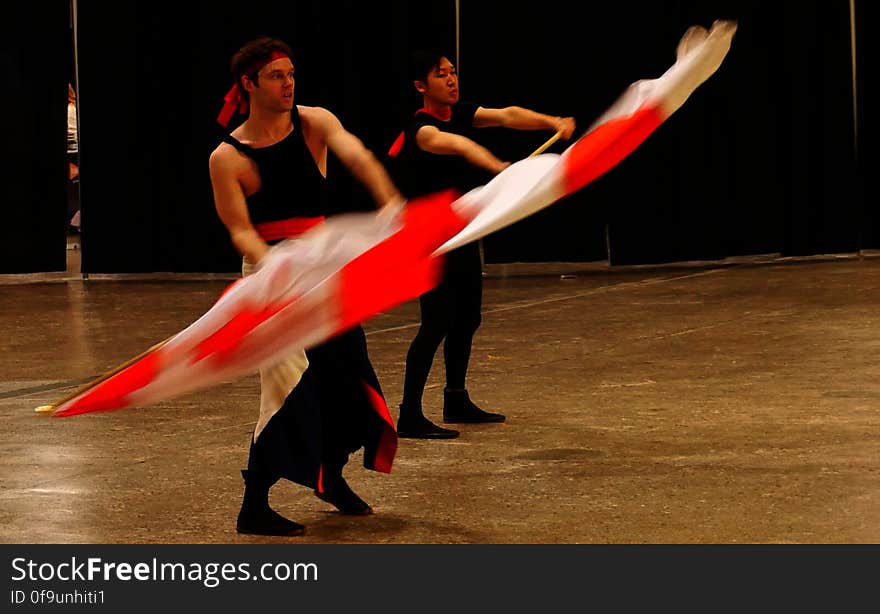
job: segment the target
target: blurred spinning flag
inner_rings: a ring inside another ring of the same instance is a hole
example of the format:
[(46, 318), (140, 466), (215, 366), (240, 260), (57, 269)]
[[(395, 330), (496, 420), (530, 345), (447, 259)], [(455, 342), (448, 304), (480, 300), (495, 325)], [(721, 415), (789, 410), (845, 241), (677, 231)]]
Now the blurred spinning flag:
[(61, 416), (142, 406), (255, 373), (260, 368), (272, 366), (291, 353), (312, 347), (386, 309), (416, 297), (434, 287), (440, 278), (444, 253), (514, 223), (582, 188), (623, 160), (685, 102), (692, 92), (719, 68), (728, 51), (736, 28), (735, 22), (717, 20), (709, 30), (698, 26), (690, 28), (677, 46), (676, 61), (660, 78), (635, 82), (591, 127), (561, 154), (541, 154), (514, 163), (486, 184), (458, 197), (452, 193), (440, 193), (413, 200), (400, 210), (342, 215), (330, 219), (296, 239), (280, 243), (264, 258), (257, 272), (232, 284), (209, 311), (175, 336), (89, 384), (55, 404), (37, 409)]

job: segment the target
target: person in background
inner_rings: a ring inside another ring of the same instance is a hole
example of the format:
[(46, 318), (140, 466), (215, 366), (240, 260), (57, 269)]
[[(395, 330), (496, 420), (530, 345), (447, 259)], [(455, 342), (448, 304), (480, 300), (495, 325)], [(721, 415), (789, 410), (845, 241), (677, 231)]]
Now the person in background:
[(68, 209), (69, 231), (75, 234), (80, 232), (79, 179), (78, 138), (76, 96), (73, 86), (69, 82), (68, 87), (67, 121), (67, 148), (68, 170)]
[[(474, 140), (474, 129), (497, 126), (521, 130), (548, 130), (559, 132), (564, 140), (570, 139), (575, 129), (575, 119), (542, 114), (522, 107), (490, 108), (459, 101), (459, 81), (453, 63), (439, 49), (417, 50), (412, 57), (410, 78), (424, 103), (388, 151), (394, 178), (407, 199), (453, 187), (463, 193), (486, 182), (509, 165)], [(444, 275), (438, 287), (420, 297), (421, 320), (419, 329), (407, 352), (403, 395), (397, 426), (399, 436), (407, 438), (456, 438), (459, 431), (438, 426), (425, 417), (422, 404), (423, 393), (436, 352), (443, 341), (446, 381), (443, 404), (443, 422), (448, 423), (492, 423), (505, 421), (505, 415), (482, 410), (470, 398), (465, 384), (474, 335), (481, 323), (482, 269), (478, 244), (474, 242), (446, 254)]]

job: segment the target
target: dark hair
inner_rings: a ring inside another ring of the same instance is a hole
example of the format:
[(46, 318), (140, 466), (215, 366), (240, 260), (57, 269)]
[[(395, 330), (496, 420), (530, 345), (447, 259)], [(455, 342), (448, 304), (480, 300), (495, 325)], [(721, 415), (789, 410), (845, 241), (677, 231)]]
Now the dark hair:
[(412, 53), (410, 64), (410, 78), (414, 81), (426, 81), (429, 74), (433, 69), (437, 68), (444, 57), (448, 58), (454, 65), (454, 61), (450, 55), (445, 53), (438, 48), (427, 48), (425, 49), (419, 49)]
[[(274, 52), (280, 52), (292, 58), (293, 54), (291, 47), (286, 43), (279, 39), (263, 36), (250, 41), (241, 47), (232, 57), (230, 64), (230, 70), (237, 84), (241, 85), (241, 77), (246, 76), (256, 84), (258, 77), (258, 71), (253, 68), (267, 62)], [(247, 93), (242, 86), (242, 92), (246, 97)]]

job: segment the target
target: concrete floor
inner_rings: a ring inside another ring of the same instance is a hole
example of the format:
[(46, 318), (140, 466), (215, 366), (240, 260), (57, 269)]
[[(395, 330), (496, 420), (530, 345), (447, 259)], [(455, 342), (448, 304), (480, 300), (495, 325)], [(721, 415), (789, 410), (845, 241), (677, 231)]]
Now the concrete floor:
[[(273, 506), (308, 527), (305, 537), (278, 539), (237, 535), (233, 528), (242, 490), (240, 475), (257, 412), (258, 382), (255, 376), (144, 408), (57, 419), (36, 417), (32, 410), (186, 326), (207, 309), (232, 278), (156, 278), (0, 277), (0, 420), (0, 543), (880, 543), (880, 256), (860, 258), (754, 259), (719, 264), (615, 269), (602, 265), (514, 265), (490, 267), (485, 286), (484, 323), (475, 341), (469, 385), (473, 399), (509, 416), (506, 425), (462, 426), (462, 438), (450, 441), (402, 440), (392, 475), (364, 471), (357, 455), (345, 473), (351, 485), (376, 508), (374, 517), (343, 517), (303, 488), (286, 482), (272, 490)], [(405, 351), (418, 323), (414, 301), (367, 322), (369, 348), (394, 417), (400, 397)], [(437, 362), (426, 393), (426, 406), (437, 419), (442, 393), (442, 365)]]

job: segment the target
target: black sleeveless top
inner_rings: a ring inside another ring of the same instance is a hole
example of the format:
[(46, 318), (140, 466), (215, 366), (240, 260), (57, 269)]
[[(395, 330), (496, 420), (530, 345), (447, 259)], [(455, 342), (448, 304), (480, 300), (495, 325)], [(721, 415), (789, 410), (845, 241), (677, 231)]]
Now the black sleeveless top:
[(427, 125), (436, 126), (440, 131), (461, 135), (475, 140), (473, 124), (478, 105), (462, 102), (452, 106), (450, 119), (446, 121), (440, 119), (422, 110), (418, 111), (406, 127), (388, 154), (393, 160), (389, 164), (393, 179), (407, 198), (411, 198), (450, 188), (454, 188), (463, 193), (479, 185), (486, 184), (491, 177), (489, 173), (470, 164), (463, 158), (457, 155), (443, 155), (431, 153), (421, 149), (416, 142), (415, 136), (419, 129)]
[(265, 147), (255, 148), (240, 142), (229, 134), (223, 140), (251, 159), (256, 163), (261, 181), (261, 189), (247, 198), (248, 211), (253, 224), (260, 232), (260, 225), (296, 218), (321, 218), (327, 213), (327, 192), (326, 179), (321, 173), (305, 142), (298, 110), (294, 104), (291, 114), (294, 130), (281, 141)]

